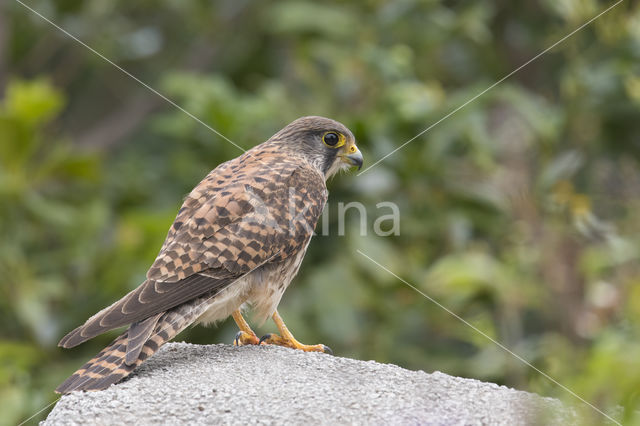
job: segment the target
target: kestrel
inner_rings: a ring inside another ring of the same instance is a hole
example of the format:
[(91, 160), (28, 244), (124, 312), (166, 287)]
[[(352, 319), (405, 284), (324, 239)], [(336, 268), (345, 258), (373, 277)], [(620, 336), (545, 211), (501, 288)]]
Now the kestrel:
[[(125, 378), (138, 366), (157, 351), (160, 346), (194, 323), (211, 324), (232, 316), (239, 328), (234, 344), (275, 344), (308, 351), (331, 352), (325, 345), (304, 345), (295, 339), (276, 310), (283, 294), (298, 271), (310, 241), (314, 228), (327, 200), (326, 180), (340, 170), (353, 166), (362, 167), (363, 160), (352, 133), (341, 123), (323, 117), (311, 116), (295, 120), (266, 141), (234, 159), (219, 165), (194, 188), (183, 203), (160, 251), (142, 284), (119, 300), (96, 314), (61, 340), (59, 346), (69, 349), (113, 328), (129, 325), (128, 329), (57, 388), (58, 394), (80, 390), (101, 390)], [(280, 334), (270, 334), (259, 340), (240, 312), (251, 306), (260, 322), (272, 317)]]

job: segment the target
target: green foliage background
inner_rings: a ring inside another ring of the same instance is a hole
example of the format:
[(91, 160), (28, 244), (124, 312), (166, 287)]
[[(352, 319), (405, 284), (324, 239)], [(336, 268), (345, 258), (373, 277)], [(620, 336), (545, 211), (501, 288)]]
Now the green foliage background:
[[(575, 402), (575, 398), (356, 252), (362, 251), (589, 401), (628, 424), (640, 424), (640, 171), (640, 4), (626, 1), (361, 176), (343, 175), (330, 181), (329, 235), (314, 238), (300, 274), (281, 302), (281, 312), (300, 341), (329, 344), (337, 355), (395, 363), (403, 367), (477, 378)], [(240, 151), (17, 3), (0, 2), (0, 410), (2, 423), (15, 424), (55, 399), (53, 388), (112, 339), (117, 330), (70, 351), (55, 346), (64, 334), (141, 283), (186, 193), (214, 166), (238, 155)], [(593, 0), (446, 2), (432, 0), (303, 2), (197, 1), (98, 2), (34, 0), (28, 4), (240, 145), (249, 149), (300, 115), (326, 115), (346, 123), (355, 133), (368, 164), (372, 164), (612, 4)], [(379, 237), (371, 233), (374, 218), (389, 212), (375, 205), (390, 200), (401, 208), (400, 236)], [(215, 328), (191, 328), (178, 338), (197, 343), (231, 342), (236, 329), (230, 320)], [(362, 201), (368, 208), (368, 235), (360, 236), (356, 210), (348, 211), (346, 236), (337, 236), (337, 202)], [(604, 418), (587, 408), (587, 419), (597, 423)]]

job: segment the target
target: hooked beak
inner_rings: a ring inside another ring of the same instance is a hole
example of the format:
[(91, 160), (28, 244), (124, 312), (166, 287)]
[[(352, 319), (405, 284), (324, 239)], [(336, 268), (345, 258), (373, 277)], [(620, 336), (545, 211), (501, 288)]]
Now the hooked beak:
[(349, 150), (349, 154), (342, 154), (341, 156), (344, 162), (352, 166), (357, 166), (359, 171), (363, 164), (363, 158), (362, 154), (356, 146), (352, 145)]

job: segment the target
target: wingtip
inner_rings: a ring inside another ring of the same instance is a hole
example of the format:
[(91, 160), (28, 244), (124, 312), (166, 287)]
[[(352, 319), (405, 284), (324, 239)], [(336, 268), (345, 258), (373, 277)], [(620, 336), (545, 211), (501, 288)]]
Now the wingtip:
[(64, 348), (68, 349), (77, 346), (94, 337), (94, 335), (85, 336), (82, 332), (86, 329), (85, 324), (73, 330), (66, 335), (59, 341), (58, 346)]
[(64, 348), (68, 348), (67, 343), (69, 336), (69, 334), (67, 334), (58, 342), (57, 346), (60, 347)]
[(65, 335), (58, 343), (58, 347), (66, 348), (70, 348), (69, 341), (75, 331), (75, 330)]
[(73, 344), (72, 339), (76, 333), (78, 329), (75, 329), (63, 337), (58, 343), (58, 347), (67, 348), (65, 349), (71, 348), (77, 345), (79, 343)]

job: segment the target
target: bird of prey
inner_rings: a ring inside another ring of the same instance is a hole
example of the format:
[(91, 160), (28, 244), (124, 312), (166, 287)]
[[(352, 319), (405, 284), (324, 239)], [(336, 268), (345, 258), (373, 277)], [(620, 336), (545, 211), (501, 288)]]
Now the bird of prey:
[[(194, 188), (183, 203), (160, 251), (142, 284), (119, 300), (97, 313), (62, 339), (58, 346), (71, 348), (109, 330), (127, 325), (128, 329), (59, 386), (55, 391), (63, 394), (78, 390), (101, 390), (123, 379), (167, 342), (191, 324), (208, 324), (223, 320), (231, 315), (240, 329), (235, 339), (235, 345), (260, 344), (275, 344), (308, 351), (331, 352), (325, 345), (304, 345), (295, 339), (276, 310), (284, 292), (298, 271), (317, 222), (327, 200), (326, 180), (340, 170), (362, 165), (363, 158), (355, 143), (354, 135), (342, 124), (327, 118), (312, 116), (295, 120), (266, 141), (234, 159), (219, 165)], [(242, 311), (249, 306), (255, 310), (257, 319), (263, 321), (271, 316), (281, 334), (269, 334), (259, 339), (242, 316)]]

